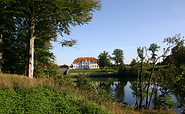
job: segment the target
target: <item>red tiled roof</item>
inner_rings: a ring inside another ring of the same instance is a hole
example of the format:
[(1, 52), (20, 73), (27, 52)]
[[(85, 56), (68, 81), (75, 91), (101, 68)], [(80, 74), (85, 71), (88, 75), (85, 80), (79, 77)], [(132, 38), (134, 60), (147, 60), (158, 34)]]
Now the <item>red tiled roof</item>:
[(75, 63), (76, 63), (84, 61), (88, 61), (97, 63), (98, 61), (99, 60), (93, 57), (81, 57), (76, 59), (72, 62)]
[(70, 68), (70, 66), (66, 65), (58, 65), (59, 68)]

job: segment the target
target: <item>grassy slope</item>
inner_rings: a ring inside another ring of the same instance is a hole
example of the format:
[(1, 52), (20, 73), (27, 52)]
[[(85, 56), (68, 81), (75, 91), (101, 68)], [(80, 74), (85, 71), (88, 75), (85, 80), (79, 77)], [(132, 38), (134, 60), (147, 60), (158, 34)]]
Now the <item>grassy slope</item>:
[(6, 113), (32, 113), (36, 114), (41, 113), (63, 113), (67, 114), (71, 113), (75, 114), (82, 113), (107, 113), (107, 111), (100, 106), (89, 101), (84, 99), (79, 99), (70, 94), (65, 91), (61, 91), (57, 89), (52, 88), (52, 89), (47, 88), (38, 87), (34, 88), (22, 88), (7, 90), (0, 90), (1, 97), (0, 98), (0, 107), (1, 105), (0, 112), (1, 114)]
[[(18, 113), (16, 114), (25, 113), (64, 113), (69, 114), (88, 113), (105, 114), (110, 113), (123, 114), (132, 113), (136, 114), (141, 112), (134, 111), (134, 107), (126, 106), (103, 97), (102, 95), (94, 94), (92, 93), (96, 93), (91, 91), (91, 92), (84, 90), (80, 90), (76, 88), (71, 84), (70, 83), (66, 78), (64, 83), (63, 79), (56, 81), (51, 80), (53, 79), (30, 79), (22, 76), (12, 75), (0, 74), (0, 113)], [(142, 111), (145, 112), (154, 112), (156, 111), (146, 110)], [(65, 82), (68, 82), (67, 85)]]
[(19, 114), (22, 113), (36, 113), (34, 114), (43, 113), (62, 113), (66, 114), (91, 113), (98, 113), (103, 114), (110, 113), (104, 107), (97, 104), (89, 100), (82, 97), (78, 97), (69, 91), (65, 90), (65, 89), (61, 91), (61, 89), (57, 87), (53, 81), (46, 79), (30, 79), (22, 76), (12, 75), (8, 75), (0, 74), (0, 105), (0, 113), (15, 113)]

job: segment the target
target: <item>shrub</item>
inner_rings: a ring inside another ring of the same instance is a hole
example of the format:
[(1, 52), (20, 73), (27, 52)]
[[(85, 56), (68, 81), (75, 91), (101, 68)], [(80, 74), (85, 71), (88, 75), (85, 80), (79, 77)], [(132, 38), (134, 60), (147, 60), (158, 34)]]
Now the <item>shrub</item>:
[(92, 82), (92, 81), (89, 80), (88, 77), (87, 77), (84, 75), (77, 77), (76, 85), (79, 89), (84, 90), (82, 89), (87, 90), (94, 90), (95, 88), (95, 87)]
[(26, 113), (33, 113), (37, 114), (42, 113), (56, 113), (71, 114), (90, 113), (102, 114), (109, 113), (106, 111), (101, 107), (96, 104), (84, 99), (79, 99), (73, 96), (69, 93), (65, 91), (62, 91), (58, 89), (51, 89), (38, 87), (36, 88), (24, 88), (10, 89), (12, 90), (6, 89), (0, 90), (0, 95), (1, 93), (0, 100), (0, 113), (13, 113), (17, 114)]

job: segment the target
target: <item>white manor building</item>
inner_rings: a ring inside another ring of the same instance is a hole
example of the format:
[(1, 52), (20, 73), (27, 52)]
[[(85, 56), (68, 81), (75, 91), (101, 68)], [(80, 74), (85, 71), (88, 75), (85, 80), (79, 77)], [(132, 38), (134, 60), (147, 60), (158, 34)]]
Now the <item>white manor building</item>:
[(93, 57), (80, 57), (76, 59), (75, 59), (72, 64), (74, 70), (75, 69), (99, 69), (98, 61), (99, 60)]

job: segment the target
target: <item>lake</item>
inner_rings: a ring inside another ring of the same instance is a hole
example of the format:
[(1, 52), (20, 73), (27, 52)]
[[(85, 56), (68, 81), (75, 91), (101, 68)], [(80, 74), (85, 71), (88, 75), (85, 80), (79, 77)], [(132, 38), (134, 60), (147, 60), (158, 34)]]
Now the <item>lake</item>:
[[(131, 105), (135, 105), (136, 103), (137, 98), (135, 92), (136, 94), (134, 87), (136, 87), (137, 81), (136, 83), (134, 79), (128, 80), (129, 79), (125, 79), (123, 80), (115, 81), (115, 80), (111, 82), (109, 79), (108, 83), (106, 80), (102, 81), (98, 81), (97, 80), (96, 85), (98, 85), (102, 88), (106, 89), (114, 98), (116, 101), (125, 103), (126, 104)], [(169, 107), (173, 105), (175, 103), (177, 104), (176, 108), (173, 108), (173, 111), (180, 114), (181, 113), (183, 113), (183, 109), (185, 112), (185, 101), (176, 93), (171, 92), (171, 90), (167, 88), (167, 90), (165, 87), (161, 87), (157, 84), (152, 84), (151, 86), (151, 90), (155, 85), (155, 90), (153, 96), (151, 97), (150, 108), (151, 109), (161, 106), (159, 107)], [(146, 99), (145, 95), (143, 95), (143, 99), (145, 99)], [(143, 100), (143, 103), (141, 104), (145, 105), (145, 101)], [(143, 82), (143, 84), (144, 86), (146, 82)], [(143, 91), (145, 91), (144, 89)]]

